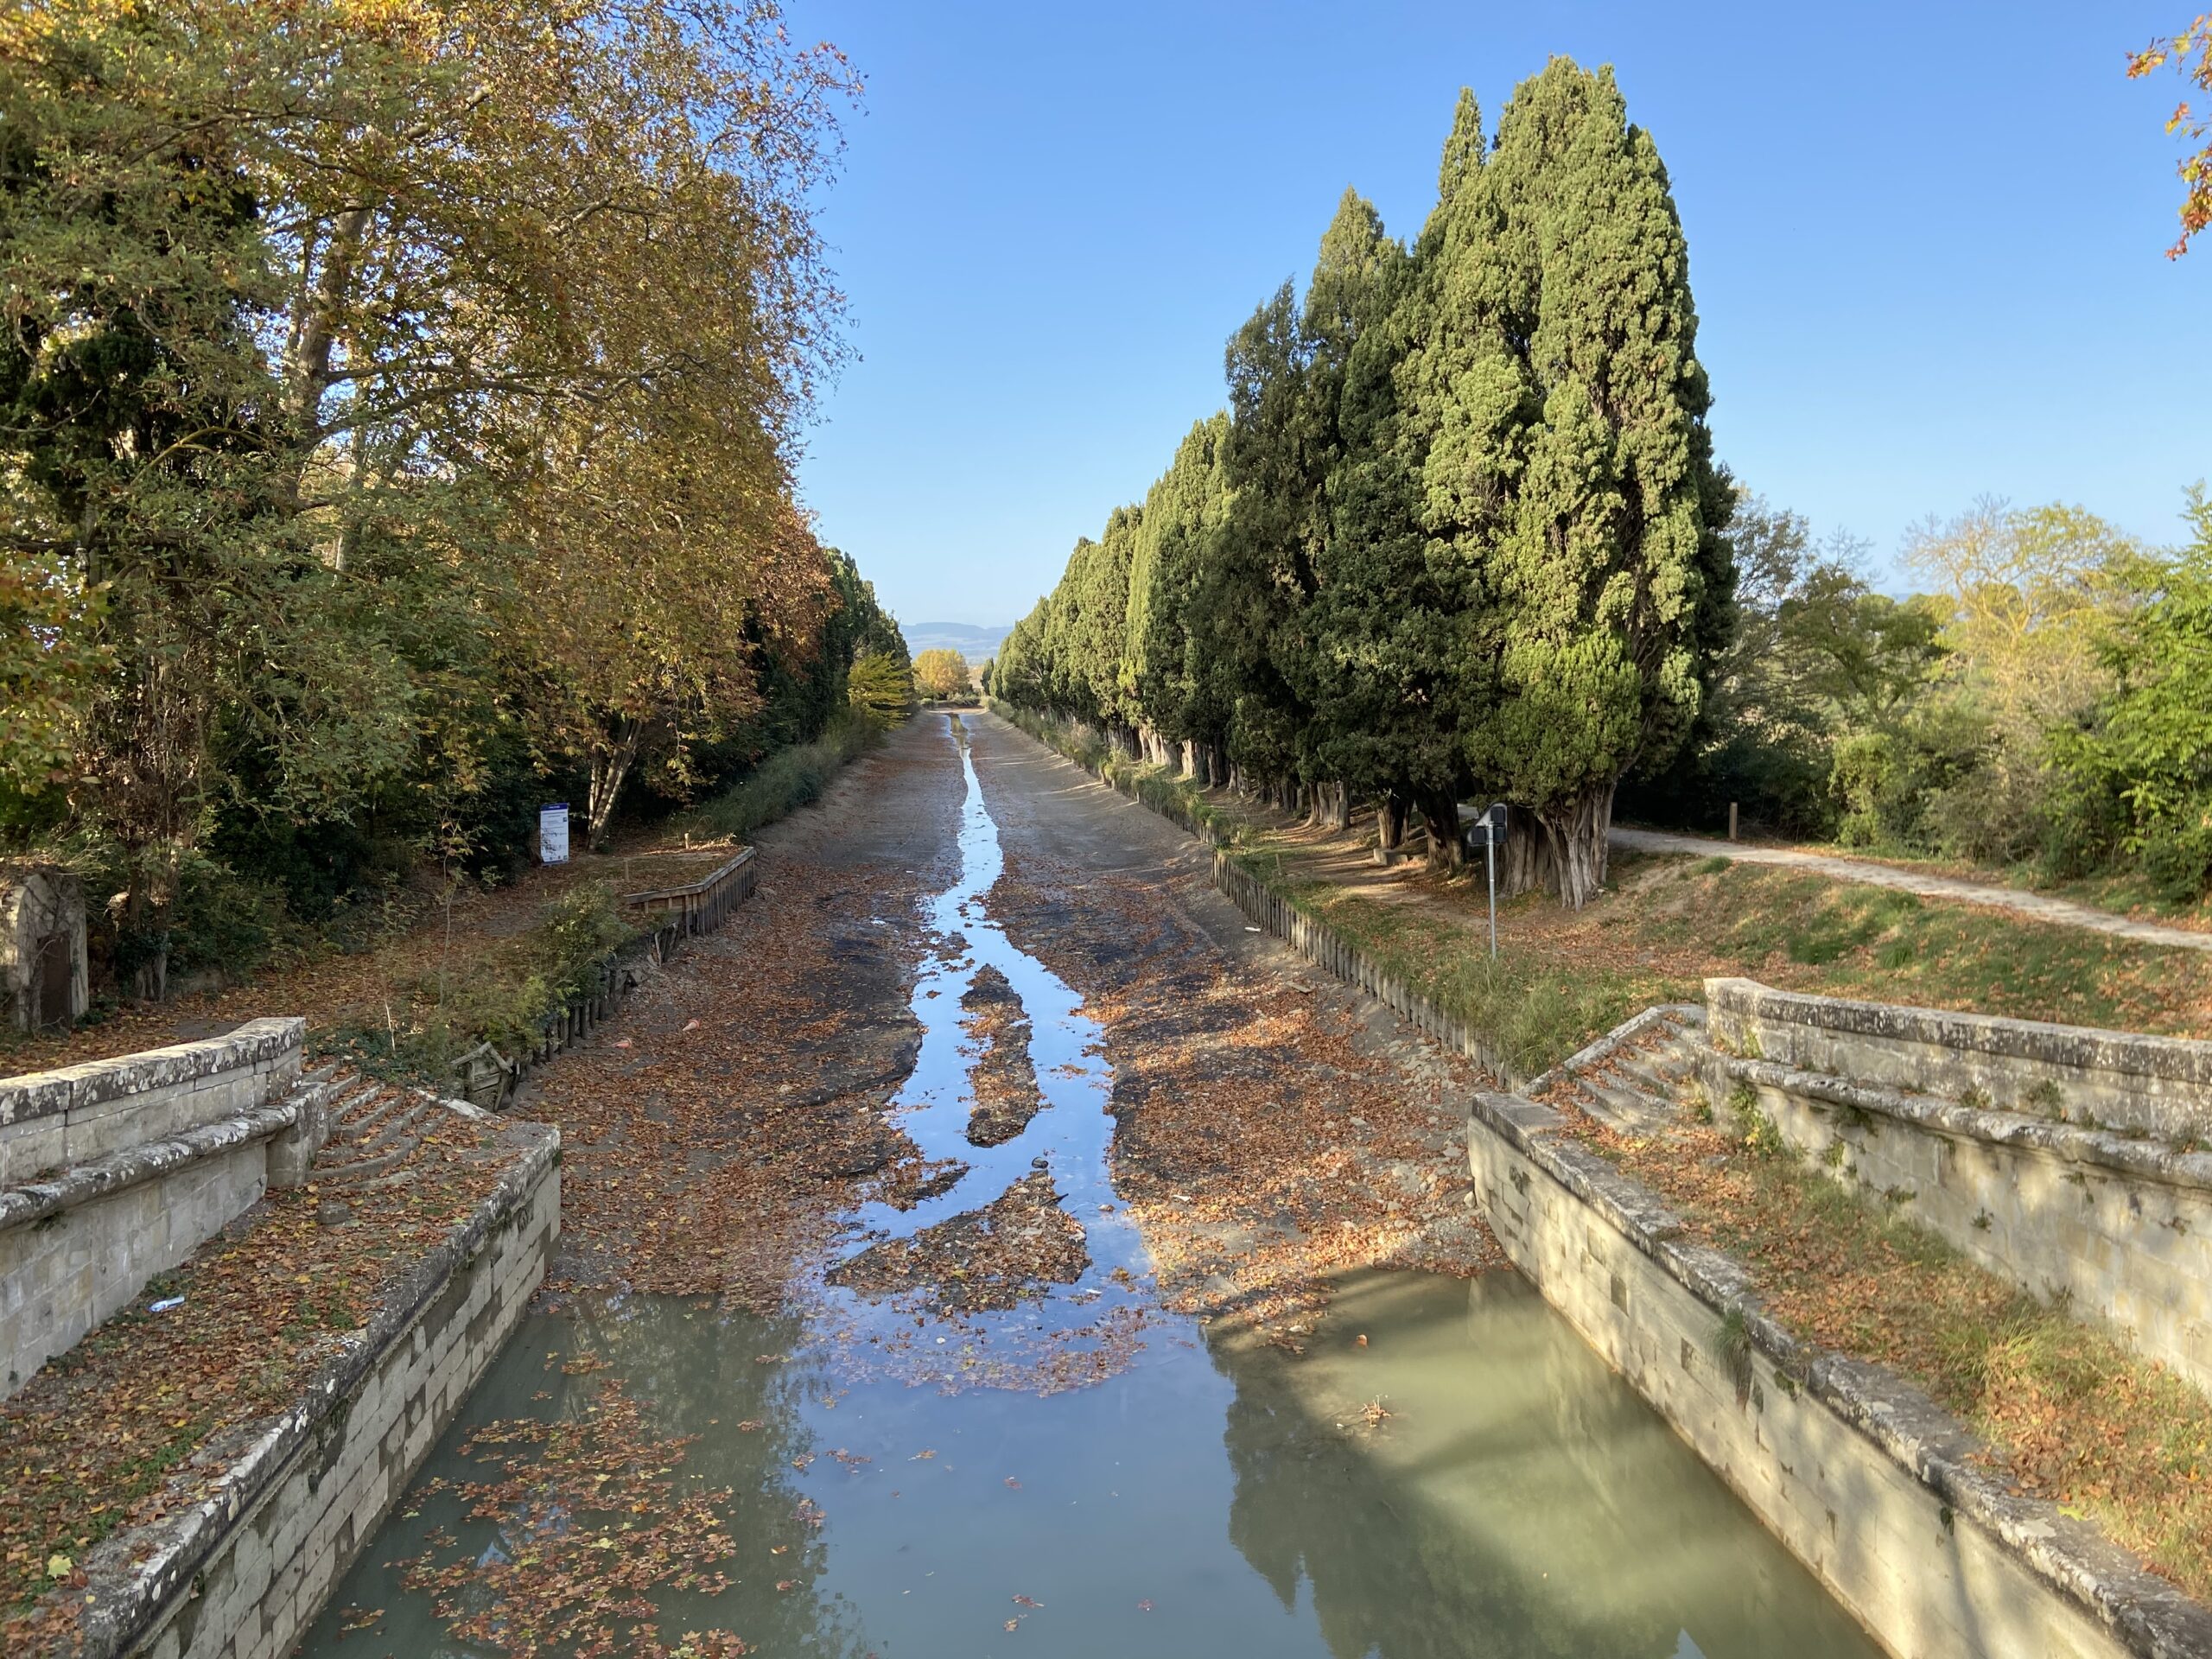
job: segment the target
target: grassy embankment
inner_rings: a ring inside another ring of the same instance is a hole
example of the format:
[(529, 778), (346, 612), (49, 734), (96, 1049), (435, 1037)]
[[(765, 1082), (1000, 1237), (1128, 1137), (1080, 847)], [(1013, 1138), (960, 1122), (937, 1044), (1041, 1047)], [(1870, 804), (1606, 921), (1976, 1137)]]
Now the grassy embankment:
[(1360, 865), (1356, 841), (1290, 824), (1256, 804), (1109, 753), (1103, 741), (1081, 728), (995, 703), (1000, 714), (1135, 798), (1209, 835), (1240, 864), (1301, 911), (1326, 922), (1393, 976), (1484, 1035), (1519, 1075), (1534, 1076), (1652, 1002), (1699, 1000), (1704, 977), (1738, 974), (1793, 989), (2172, 1034), (2212, 1031), (2212, 955), (2159, 947), (1787, 868), (1679, 857), (1614, 855), (1608, 892), (1579, 915), (1541, 894), (1526, 894), (1500, 906), (1498, 958), (1491, 960), (1481, 868), (1447, 880), (1408, 866), (1389, 873)]

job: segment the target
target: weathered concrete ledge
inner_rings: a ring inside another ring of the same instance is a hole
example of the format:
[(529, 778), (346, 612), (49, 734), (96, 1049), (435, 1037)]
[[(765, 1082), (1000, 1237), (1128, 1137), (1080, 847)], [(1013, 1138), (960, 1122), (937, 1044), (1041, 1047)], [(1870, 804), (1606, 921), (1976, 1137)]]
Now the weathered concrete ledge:
[(1470, 1162), (1485, 1218), (1515, 1263), (1887, 1649), (1900, 1655), (2183, 1659), (2212, 1652), (2212, 1613), (2142, 1567), (2093, 1527), (2040, 1500), (2012, 1496), (1976, 1459), (1981, 1443), (1921, 1391), (1880, 1368), (1802, 1344), (1766, 1314), (1744, 1268), (1726, 1255), (1684, 1237), (1681, 1220), (1662, 1200), (1573, 1139), (1560, 1110), (1516, 1096), (1481, 1094), (1470, 1113)]
[(1717, 1048), (1800, 1070), (1952, 1096), (1976, 1090), (1994, 1106), (2180, 1138), (2193, 1134), (2212, 1138), (2212, 1043), (1785, 992), (1743, 978), (1714, 978), (1706, 982), (1711, 1038)]
[(453, 1233), (385, 1291), (365, 1329), (344, 1339), (288, 1409), (226, 1433), (200, 1450), (179, 1478), (207, 1485), (204, 1495), (174, 1516), (106, 1539), (82, 1563), (90, 1580), (76, 1636), (41, 1650), (59, 1659), (105, 1659), (127, 1654), (161, 1659), (271, 1659), (289, 1650), (512, 1332), (546, 1270), (559, 1230), (558, 1132), (548, 1126), (509, 1122), (499, 1131), (512, 1159), (496, 1187)]
[(193, 1082), (297, 1058), (304, 1037), (305, 1020), (296, 1016), (260, 1018), (246, 1022), (226, 1035), (0, 1080), (0, 1125), (9, 1125), (60, 1112), (76, 1110), (126, 1096), (143, 1096), (151, 1088)]

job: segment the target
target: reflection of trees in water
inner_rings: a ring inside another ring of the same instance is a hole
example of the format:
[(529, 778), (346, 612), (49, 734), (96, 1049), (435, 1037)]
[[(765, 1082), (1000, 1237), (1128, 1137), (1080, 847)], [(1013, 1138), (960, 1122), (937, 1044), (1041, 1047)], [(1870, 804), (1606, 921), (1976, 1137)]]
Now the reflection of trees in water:
[(820, 1513), (798, 1483), (815, 1449), (801, 1414), (804, 1401), (825, 1389), (817, 1363), (787, 1358), (802, 1337), (801, 1321), (732, 1314), (668, 1298), (579, 1306), (567, 1320), (532, 1322), (486, 1382), (485, 1405), (506, 1414), (473, 1431), (459, 1459), (440, 1459), (444, 1488), (409, 1503), (423, 1518), (369, 1546), (385, 1558), (431, 1539), (410, 1580), (439, 1598), (442, 1654), (544, 1651), (718, 1655), (746, 1650), (711, 1638), (687, 1647), (687, 1632), (730, 1632), (755, 1651), (856, 1656), (866, 1651), (855, 1609), (817, 1587), (828, 1565)]
[[(1662, 1615), (1620, 1618), (1611, 1596), (1600, 1594), (1605, 1611), (1583, 1611), (1554, 1586), (1530, 1586), (1526, 1557), (1515, 1560), (1503, 1546), (1522, 1520), (1541, 1532), (1558, 1529), (1551, 1513), (1562, 1499), (1557, 1464), (1531, 1453), (1531, 1423), (1484, 1418), (1478, 1371), (1493, 1364), (1542, 1366), (1563, 1420), (1604, 1446), (1608, 1408), (1590, 1400), (1589, 1371), (1555, 1378), (1529, 1343), (1530, 1321), (1476, 1309), (1481, 1357), (1471, 1360), (1465, 1427), (1412, 1478), (1363, 1449), (1357, 1430), (1338, 1429), (1359, 1402), (1315, 1397), (1307, 1363), (1255, 1344), (1212, 1344), (1213, 1361), (1236, 1385), (1224, 1437), (1236, 1477), (1230, 1538), (1288, 1607), (1295, 1603), (1300, 1577), (1311, 1583), (1317, 1624), (1338, 1659), (1427, 1659), (1443, 1655), (1658, 1656), (1674, 1653), (1679, 1627)], [(1357, 1312), (1357, 1325), (1376, 1335), (1378, 1358), (1389, 1322), (1437, 1306), (1431, 1284), (1409, 1279)], [(1621, 1540), (1600, 1538), (1550, 1568), (1555, 1577), (1602, 1562)], [(1478, 1502), (1446, 1510), (1420, 1489), (1443, 1481), (1474, 1483)], [(1471, 1295), (1512, 1294), (1474, 1280)], [(1502, 1340), (1516, 1351), (1496, 1353)]]

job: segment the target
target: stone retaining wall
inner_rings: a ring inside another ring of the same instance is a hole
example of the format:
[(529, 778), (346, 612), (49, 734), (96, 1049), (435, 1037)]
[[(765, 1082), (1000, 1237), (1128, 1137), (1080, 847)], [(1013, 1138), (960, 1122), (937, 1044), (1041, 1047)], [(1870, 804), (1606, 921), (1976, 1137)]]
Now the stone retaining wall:
[(1992, 1106), (2072, 1122), (2160, 1135), (2212, 1138), (2212, 1043), (1783, 992), (1743, 978), (1707, 980), (1710, 1040), (1726, 1052), (1797, 1070), (1955, 1097), (1975, 1090)]
[(512, 1122), (502, 1128), (518, 1154), (499, 1187), (448, 1240), (385, 1295), (366, 1328), (320, 1370), (296, 1405), (206, 1448), (200, 1456), (228, 1465), (213, 1493), (168, 1520), (122, 1533), (99, 1546), (83, 1563), (91, 1579), (81, 1645), (53, 1651), (90, 1659), (130, 1655), (157, 1659), (273, 1659), (289, 1651), (511, 1334), (547, 1268), (559, 1235), (558, 1132), (544, 1126)]
[(0, 1399), (25, 1384), (39, 1368), (136, 1297), (150, 1277), (174, 1266), (260, 1198), (267, 1186), (297, 1185), (325, 1136), (323, 1085), (300, 1075), (302, 1020), (255, 1020), (227, 1037), (0, 1081)]
[(1516, 1265), (1891, 1652), (1916, 1659), (2107, 1659), (2124, 1655), (2172, 1659), (2212, 1652), (2212, 1616), (2089, 1528), (2040, 1501), (2012, 1497), (1974, 1458), (1977, 1442), (1922, 1393), (1877, 1367), (1802, 1345), (1764, 1316), (1742, 1269), (1726, 1256), (1681, 1239), (1680, 1220), (1653, 1194), (1572, 1139), (1556, 1109), (1512, 1096), (1479, 1096), (1470, 1120), (1470, 1162), (1484, 1216)]
[(289, 1086), (301, 1072), (305, 1020), (293, 1017), (251, 1020), (226, 1036), (0, 1080), (0, 1188), (16, 1185), (41, 1173), (173, 1135), (260, 1107)]

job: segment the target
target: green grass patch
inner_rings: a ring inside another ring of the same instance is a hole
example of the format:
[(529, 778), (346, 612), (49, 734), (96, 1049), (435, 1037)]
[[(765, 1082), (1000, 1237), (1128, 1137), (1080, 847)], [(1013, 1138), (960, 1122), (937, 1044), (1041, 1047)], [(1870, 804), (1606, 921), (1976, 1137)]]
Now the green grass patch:
[(837, 718), (817, 741), (785, 747), (769, 755), (746, 778), (679, 816), (671, 826), (671, 832), (707, 839), (720, 837), (743, 840), (766, 824), (818, 799), (844, 766), (882, 741), (882, 726), (857, 712)]
[(1533, 1077), (1653, 1002), (1681, 1000), (1695, 988), (1648, 970), (1560, 958), (1502, 938), (1497, 957), (1489, 955), (1487, 929), (1440, 927), (1433, 914), (1320, 882), (1287, 880), (1281, 862), (1263, 855), (1239, 859), (1304, 912), (1326, 923), (1384, 972), (1484, 1037), (1502, 1065), (1522, 1078)]
[(1777, 867), (1737, 864), (1718, 874), (1669, 883), (1649, 883), (1602, 901), (1626, 917), (1628, 935), (1641, 945), (1680, 947), (1687, 939), (1738, 972), (1796, 989), (2069, 1023), (2168, 1033), (2191, 1032), (2212, 989), (2212, 961), (2203, 953), (2145, 945), (2123, 938)]

